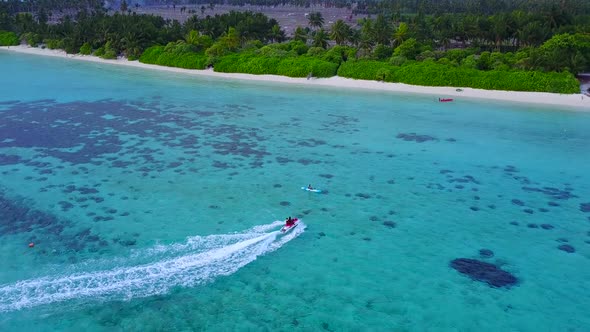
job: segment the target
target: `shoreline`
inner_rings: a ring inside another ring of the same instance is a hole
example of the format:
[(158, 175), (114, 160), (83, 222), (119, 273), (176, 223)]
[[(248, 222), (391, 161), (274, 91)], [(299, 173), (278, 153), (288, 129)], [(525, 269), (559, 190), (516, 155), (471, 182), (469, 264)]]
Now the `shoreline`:
[(204, 70), (187, 69), (140, 63), (139, 61), (129, 61), (123, 57), (115, 60), (107, 60), (94, 56), (66, 54), (64, 50), (55, 50), (36, 48), (24, 45), (17, 46), (2, 46), (0, 50), (18, 53), (65, 58), (97, 63), (116, 65), (184, 74), (196, 76), (213, 77), (238, 80), (284, 83), (308, 86), (318, 86), (367, 90), (428, 95), (439, 98), (459, 97), (471, 99), (490, 100), (552, 106), (559, 106), (572, 107), (578, 110), (590, 111), (590, 96), (586, 96), (580, 93), (571, 95), (541, 92), (531, 92), (487, 90), (468, 88), (459, 88), (463, 91), (456, 91), (458, 87), (440, 87), (418, 86), (401, 83), (392, 83), (344, 78), (336, 76), (328, 78), (314, 78), (310, 80), (306, 78), (295, 78), (273, 75), (259, 75), (236, 73), (218, 73), (210, 69)]

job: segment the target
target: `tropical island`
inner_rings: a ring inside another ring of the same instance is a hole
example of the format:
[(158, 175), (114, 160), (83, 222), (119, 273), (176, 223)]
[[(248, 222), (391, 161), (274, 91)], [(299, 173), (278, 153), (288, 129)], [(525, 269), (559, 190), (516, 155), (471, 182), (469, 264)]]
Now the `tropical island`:
[[(464, 1), (407, 0), (306, 2), (298, 1), (208, 1), (131, 3), (125, 0), (111, 5), (98, 0), (89, 1), (9, 0), (0, 3), (0, 46), (26, 45), (51, 50), (63, 50), (68, 54), (92, 55), (104, 59), (122, 58), (147, 64), (188, 69), (211, 69), (215, 72), (282, 76), (307, 79), (336, 77), (436, 87), (454, 87), (494, 90), (580, 94), (580, 82), (575, 75), (590, 71), (590, 2), (580, 0)], [(305, 16), (306, 25), (296, 27), (289, 36), (277, 21), (260, 12), (237, 10), (253, 2), (261, 12), (272, 6), (297, 6), (309, 9)], [(151, 5), (182, 13), (187, 18), (181, 21), (158, 15), (137, 13), (140, 9)], [(321, 9), (337, 7), (351, 14), (326, 23)], [(224, 4), (236, 9), (222, 14), (209, 15), (208, 10)]]

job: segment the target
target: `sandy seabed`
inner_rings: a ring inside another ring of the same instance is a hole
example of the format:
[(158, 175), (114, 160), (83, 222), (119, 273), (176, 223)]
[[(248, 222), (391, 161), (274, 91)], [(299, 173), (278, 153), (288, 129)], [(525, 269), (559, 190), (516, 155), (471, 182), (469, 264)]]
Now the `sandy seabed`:
[(77, 55), (66, 54), (65, 51), (36, 48), (24, 45), (0, 47), (1, 50), (30, 54), (65, 58), (92, 62), (109, 64), (179, 73), (190, 75), (216, 77), (231, 79), (285, 83), (296, 84), (308, 86), (322, 86), (340, 88), (365, 89), (401, 93), (426, 94), (439, 98), (472, 98), (546, 105), (572, 107), (579, 110), (590, 111), (590, 97), (582, 94), (563, 94), (536, 92), (504, 91), (453, 87), (436, 87), (418, 86), (399, 83), (392, 83), (344, 78), (338, 76), (327, 78), (295, 78), (273, 75), (258, 75), (235, 73), (219, 73), (212, 70), (196, 70), (145, 64), (138, 61), (129, 61), (125, 58), (119, 58), (115, 60), (106, 60), (95, 56)]

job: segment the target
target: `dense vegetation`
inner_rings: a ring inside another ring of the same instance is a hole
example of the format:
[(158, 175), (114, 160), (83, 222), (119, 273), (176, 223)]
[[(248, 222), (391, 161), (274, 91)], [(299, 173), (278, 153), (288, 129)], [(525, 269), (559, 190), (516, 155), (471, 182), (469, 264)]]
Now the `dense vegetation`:
[[(0, 1), (0, 44), (7, 45), (22, 42), (35, 46), (64, 49), (68, 53), (92, 54), (108, 59), (123, 56), (146, 63), (185, 68), (202, 69), (212, 65), (215, 71), (304, 77), (311, 74), (316, 77), (339, 76), (423, 85), (472, 87), (488, 89), (573, 93), (580, 90), (573, 74), (590, 70), (590, 17), (587, 3), (573, 0), (525, 0), (509, 2), (502, 0), (462, 0), (446, 1), (415, 0), (362, 1), (351, 4), (351, 10), (370, 12), (377, 7), (381, 13), (375, 17), (359, 19), (357, 29), (342, 20), (336, 21), (329, 30), (324, 30), (324, 20), (320, 12), (311, 12), (308, 27), (298, 27), (289, 41), (276, 21), (259, 13), (239, 12), (203, 17), (193, 16), (183, 23), (156, 16), (134, 14), (127, 2), (121, 2), (121, 11), (110, 15), (94, 1), (56, 0)], [(50, 24), (48, 19), (55, 10), (64, 13), (56, 24)], [(443, 12), (437, 3), (447, 3), (447, 10)], [(531, 10), (526, 12), (521, 9), (529, 5)], [(349, 4), (336, 1), (330, 5)]]
[(460, 67), (428, 61), (397, 66), (383, 62), (363, 60), (359, 61), (348, 61), (340, 66), (338, 72), (339, 76), (358, 79), (375, 80), (381, 80), (387, 82), (397, 82), (415, 85), (436, 86), (454, 86), (498, 90), (523, 91), (543, 91), (559, 93), (572, 93), (580, 91), (578, 83), (569, 73), (546, 73), (535, 71), (513, 71), (495, 70), (485, 71)]
[(20, 43), (18, 37), (14, 32), (2, 31), (0, 29), (0, 46), (8, 46), (17, 45)]

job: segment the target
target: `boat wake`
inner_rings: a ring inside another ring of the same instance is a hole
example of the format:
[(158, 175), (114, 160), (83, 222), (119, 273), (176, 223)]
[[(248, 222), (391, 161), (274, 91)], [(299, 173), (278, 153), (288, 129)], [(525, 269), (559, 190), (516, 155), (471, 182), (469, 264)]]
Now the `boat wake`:
[(285, 236), (280, 236), (279, 230), (271, 231), (284, 223), (278, 220), (270, 224), (257, 226), (242, 233), (191, 237), (184, 243), (156, 246), (146, 250), (138, 250), (127, 260), (127, 264), (104, 270), (80, 272), (25, 280), (0, 286), (0, 312), (13, 311), (62, 301), (91, 299), (107, 301), (112, 300), (122, 300), (168, 293), (172, 287), (191, 287), (211, 281), (217, 277), (230, 275), (260, 256), (275, 250), (301, 234), (305, 228), (304, 223)]

